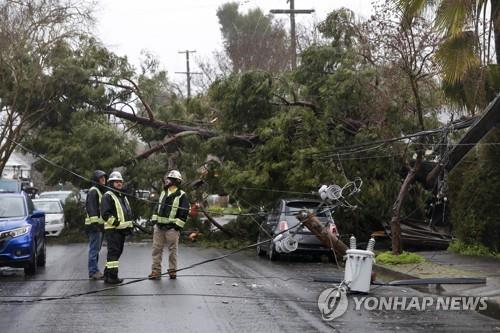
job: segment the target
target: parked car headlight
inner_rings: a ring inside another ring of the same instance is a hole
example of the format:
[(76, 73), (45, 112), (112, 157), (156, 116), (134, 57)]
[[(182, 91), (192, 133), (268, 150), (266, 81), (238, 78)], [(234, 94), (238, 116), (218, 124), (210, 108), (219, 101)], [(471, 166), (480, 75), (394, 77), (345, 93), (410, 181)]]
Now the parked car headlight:
[(29, 233), (31, 229), (31, 226), (26, 226), (2, 232), (0, 234), (0, 239), (2, 239), (10, 237), (12, 238), (21, 236)]

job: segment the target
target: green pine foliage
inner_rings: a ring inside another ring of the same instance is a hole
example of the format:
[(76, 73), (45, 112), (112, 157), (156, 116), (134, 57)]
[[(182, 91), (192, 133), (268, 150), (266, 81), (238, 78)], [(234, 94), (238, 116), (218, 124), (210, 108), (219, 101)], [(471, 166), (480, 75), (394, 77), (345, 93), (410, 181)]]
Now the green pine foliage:
[[(390, 220), (392, 207), (405, 174), (404, 168), (416, 150), (411, 143), (400, 142), (339, 152), (338, 148), (389, 138), (440, 126), (436, 113), (444, 104), (443, 93), (473, 111), (483, 106), (498, 92), (499, 72), (497, 65), (489, 65), (469, 73), (459, 82), (447, 82), (440, 90), (434, 64), (417, 65), (420, 79), (411, 81), (415, 68), (401, 65), (408, 59), (400, 55), (401, 24), (381, 18), (394, 18), (396, 8), (389, 5), (365, 23), (359, 23), (353, 13), (346, 9), (334, 10), (318, 27), (319, 35), (301, 51), (299, 64), (296, 70), (290, 70), (288, 37), (282, 23), (256, 9), (240, 14), (237, 2), (220, 6), (217, 13), (224, 43), (224, 61), (229, 64), (227, 72), (214, 74), (215, 79), (209, 88), (187, 101), (156, 60), (147, 53), (138, 72), (124, 58), (116, 56), (84, 31), (53, 42), (45, 48), (28, 52), (9, 45), (16, 54), (10, 66), (5, 60), (11, 49), (4, 47), (0, 64), (0, 88), (2, 109), (10, 107), (20, 115), (24, 112), (21, 138), (25, 145), (64, 168), (59, 168), (41, 159), (35, 165), (49, 185), (70, 180), (76, 187), (89, 188), (89, 183), (69, 171), (89, 178), (95, 169), (110, 171), (118, 166), (123, 168), (127, 190), (142, 189), (153, 190), (157, 196), (162, 189), (161, 179), (170, 168), (180, 169), (186, 180), (184, 187), (192, 200), (203, 199), (208, 193), (229, 194), (232, 202), (250, 212), (269, 211), (279, 197), (312, 197), (322, 184), (343, 184), (359, 176), (363, 181), (361, 192), (348, 201), (359, 209), (337, 209), (334, 215), (341, 234), (356, 234), (360, 239), (381, 228), (380, 222)], [(500, 185), (498, 143), (500, 135), (496, 133), (483, 142), (490, 143), (474, 150), (459, 169), (450, 174), (450, 201), (454, 233), (464, 245), (481, 244), (493, 252), (499, 252), (500, 235), (498, 189)], [(210, 137), (194, 135), (183, 136), (146, 159), (133, 159), (138, 153), (155, 146), (173, 134), (160, 126), (148, 126), (104, 114), (111, 109), (121, 109), (149, 120), (148, 108), (137, 101), (132, 82), (138, 83), (141, 97), (153, 112), (156, 120), (190, 126), (211, 133)], [(428, 193), (417, 183), (411, 185), (401, 216), (419, 213)], [(251, 218), (241, 218), (227, 226), (242, 240), (255, 240), (258, 225)], [(137, 216), (150, 217), (151, 202), (131, 200)], [(423, 47), (413, 61), (426, 61), (429, 48)], [(246, 144), (234, 144), (234, 135), (254, 138)], [(467, 59), (459, 59), (454, 55), (455, 67), (470, 67)], [(412, 32), (423, 34), (415, 40), (425, 39), (427, 23)], [(416, 1), (420, 6), (408, 8), (414, 14), (425, 7), (426, 1)], [(202, 187), (192, 189), (189, 182), (203, 178)], [(442, 46), (438, 56), (449, 59), (450, 53)], [(481, 82), (474, 90), (467, 87), (475, 81)], [(422, 123), (417, 117), (417, 104), (421, 108)], [(418, 89), (419, 103), (415, 101), (414, 89)], [(423, 144), (429, 149), (434, 138)], [(207, 163), (208, 155), (217, 157)], [(442, 44), (453, 50), (454, 44)]]
[[(59, 127), (49, 127), (39, 130), (37, 137), (26, 137), (25, 139), (31, 149), (43, 154), (52, 164), (42, 158), (35, 164), (35, 168), (43, 173), (46, 184), (55, 185), (62, 181), (69, 181), (75, 185), (85, 189), (91, 186), (86, 181), (64, 169), (67, 168), (76, 174), (91, 178), (94, 169), (102, 169), (109, 173), (118, 165), (132, 157), (135, 149), (135, 143), (117, 128), (109, 125), (102, 116), (85, 113), (76, 113), (70, 117), (69, 123)], [(56, 167), (53, 163), (65, 168)]]

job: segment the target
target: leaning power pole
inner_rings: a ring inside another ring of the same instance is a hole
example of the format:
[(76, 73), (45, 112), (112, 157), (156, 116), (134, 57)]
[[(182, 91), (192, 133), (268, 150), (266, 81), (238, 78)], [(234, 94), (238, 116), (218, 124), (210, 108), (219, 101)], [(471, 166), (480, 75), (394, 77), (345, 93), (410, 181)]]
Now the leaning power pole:
[(187, 78), (187, 99), (190, 100), (191, 96), (191, 75), (200, 74), (202, 73), (197, 72), (191, 72), (190, 69), (190, 61), (189, 57), (190, 53), (194, 53), (197, 51), (193, 50), (187, 50), (183, 51), (179, 51), (178, 53), (181, 54), (185, 54), (186, 56), (186, 72), (174, 72), (177, 74), (185, 74)]
[(297, 62), (296, 45), (295, 14), (310, 14), (314, 12), (314, 9), (295, 9), (294, 0), (287, 0), (290, 4), (290, 9), (274, 9), (270, 10), (270, 13), (275, 14), (290, 14), (290, 22), (291, 28), (290, 26), (291, 42), (291, 49), (292, 69), (296, 69)]

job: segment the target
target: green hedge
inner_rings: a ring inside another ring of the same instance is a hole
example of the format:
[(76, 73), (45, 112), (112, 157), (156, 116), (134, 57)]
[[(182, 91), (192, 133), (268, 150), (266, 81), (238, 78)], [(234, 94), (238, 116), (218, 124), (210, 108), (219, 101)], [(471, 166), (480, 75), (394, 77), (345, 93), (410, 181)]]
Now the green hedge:
[(376, 256), (376, 262), (380, 264), (393, 265), (403, 264), (422, 263), (426, 259), (414, 253), (406, 252), (401, 253), (403, 254), (398, 255), (394, 255), (390, 252), (384, 252)]
[(459, 167), (450, 174), (449, 192), (451, 199), (450, 203), (452, 212), (451, 217), (454, 235), (466, 246), (483, 245), (492, 252), (500, 253), (500, 151), (497, 144), (487, 144), (500, 142), (500, 131), (496, 130), (489, 135), (473, 150), (469, 154)]

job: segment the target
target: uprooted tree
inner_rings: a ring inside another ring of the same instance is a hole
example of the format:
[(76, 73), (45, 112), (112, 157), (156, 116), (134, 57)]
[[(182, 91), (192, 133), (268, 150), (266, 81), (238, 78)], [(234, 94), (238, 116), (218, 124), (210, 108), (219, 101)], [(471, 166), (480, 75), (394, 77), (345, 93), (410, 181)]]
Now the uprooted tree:
[[(194, 178), (196, 166), (202, 165), (208, 152), (216, 153), (224, 163), (218, 173), (221, 187), (256, 205), (267, 204), (274, 196), (273, 192), (261, 193), (251, 190), (241, 191), (241, 186), (311, 191), (323, 182), (334, 181), (341, 182), (346, 177), (361, 175), (373, 180), (372, 192), (367, 193), (367, 205), (374, 209), (369, 214), (387, 216), (387, 211), (381, 201), (395, 184), (382, 176), (390, 170), (396, 175), (397, 156), (387, 162), (377, 161), (359, 171), (362, 161), (328, 157), (327, 150), (335, 145), (347, 145), (378, 136), (395, 135), (400, 128), (380, 127), (382, 123), (392, 124), (393, 119), (404, 119), (405, 115), (394, 112), (401, 101), (388, 99), (401, 87), (377, 73), (373, 63), (365, 61), (355, 29), (347, 29), (352, 22), (345, 20), (347, 12), (341, 11), (333, 14), (321, 27), (325, 42), (306, 49), (297, 72), (275, 75), (260, 71), (236, 73), (214, 82), (207, 93), (192, 100), (188, 108), (170, 84), (166, 74), (153, 64), (145, 65), (141, 74), (135, 74), (126, 61), (108, 51), (94, 39), (77, 35), (72, 39), (59, 43), (51, 49), (50, 66), (43, 72), (54, 86), (51, 90), (55, 97), (38, 122), (33, 122), (28, 131), (21, 131), (23, 140), (35, 151), (80, 174), (88, 176), (94, 167), (106, 169), (126, 165), (131, 174), (142, 175), (150, 183), (168, 167), (175, 166), (186, 168), (188, 176)], [(63, 170), (41, 163), (39, 167), (47, 174), (51, 183), (69, 179), (77, 184), (83, 182)], [(138, 153), (134, 141), (138, 137), (143, 148)], [(362, 213), (356, 219), (361, 225)]]
[[(37, 76), (33, 76), (26, 66), (16, 73), (11, 70), (9, 54), (2, 50), (2, 113), (18, 112), (22, 100), (27, 111), (40, 110), (36, 115), (10, 121), (11, 131), (17, 133), (13, 139), (4, 135), (1, 143), (21, 141), (35, 152), (43, 154), (56, 164), (88, 177), (95, 168), (107, 170), (126, 166), (126, 182), (137, 188), (156, 187), (167, 168), (180, 168), (189, 180), (198, 178), (199, 167), (203, 165), (207, 193), (229, 193), (243, 207), (255, 210), (269, 206), (274, 199), (288, 191), (305, 195), (314, 191), (322, 184), (343, 183), (355, 177), (362, 177), (365, 185), (356, 203), (363, 208), (352, 212), (336, 212), (338, 225), (344, 234), (353, 233), (366, 236), (378, 228), (379, 221), (416, 211), (424, 199), (417, 186), (409, 180), (406, 188), (401, 189), (400, 178), (401, 165), (408, 164), (414, 151), (422, 158), (421, 152), (429, 142), (416, 142), (418, 149), (413, 150), (414, 145), (402, 143), (339, 151), (338, 147), (349, 146), (438, 126), (435, 110), (442, 105), (441, 92), (433, 78), (432, 57), (434, 38), (419, 19), (413, 21), (412, 30), (402, 29), (397, 20), (388, 21), (380, 14), (366, 24), (357, 22), (352, 12), (342, 9), (331, 13), (319, 27), (322, 38), (301, 53), (301, 62), (296, 71), (230, 71), (216, 78), (204, 92), (186, 102), (156, 60), (146, 57), (139, 73), (122, 58), (109, 51), (87, 33), (80, 31), (51, 45)], [(85, 180), (41, 160), (36, 166), (51, 184), (66, 180), (83, 187)], [(49, 3), (55, 6), (59, 1), (25, 1), (7, 2), (10, 8), (7, 16), (22, 10), (22, 5)], [(391, 210), (398, 192), (408, 191), (414, 201), (398, 199), (397, 210)], [(23, 52), (29, 63), (38, 63), (36, 52)], [(218, 163), (207, 163), (208, 154), (217, 156)], [(12, 41), (17, 30), (11, 28), (10, 37)], [(37, 43), (26, 43), (28, 49)]]

